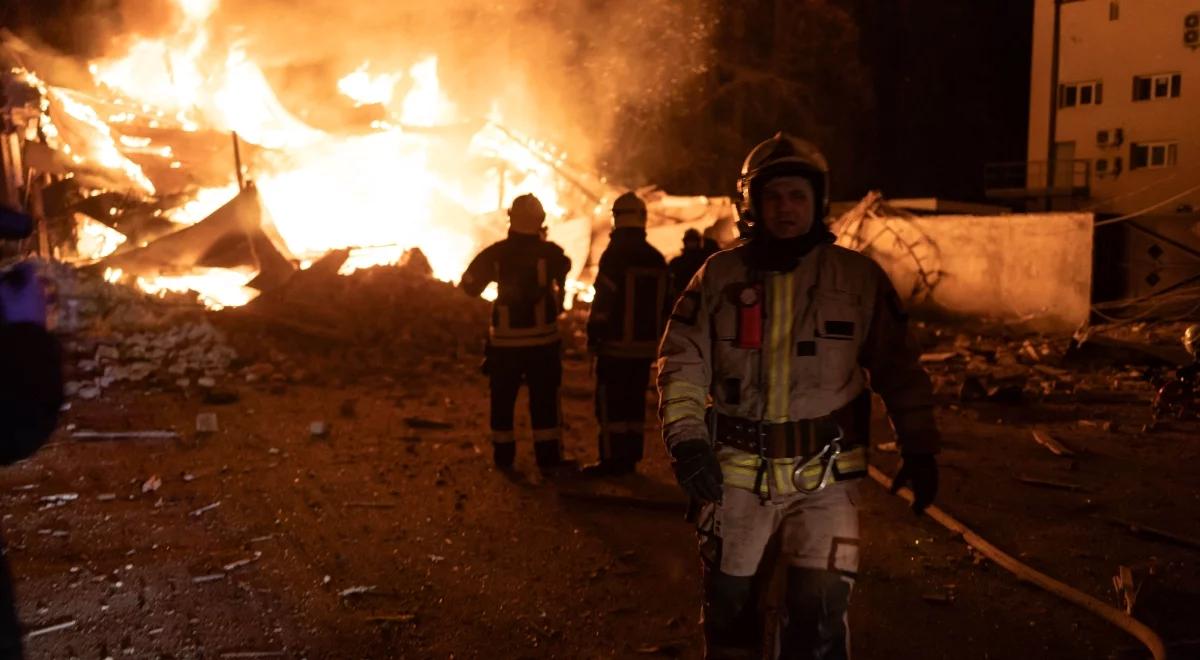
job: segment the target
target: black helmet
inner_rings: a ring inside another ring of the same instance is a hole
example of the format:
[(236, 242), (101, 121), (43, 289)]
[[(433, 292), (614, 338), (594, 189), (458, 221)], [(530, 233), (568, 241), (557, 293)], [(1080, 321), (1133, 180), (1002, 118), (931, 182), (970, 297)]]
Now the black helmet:
[(800, 176), (809, 179), (818, 198), (815, 210), (818, 215), (815, 220), (820, 221), (828, 214), (829, 204), (828, 164), (823, 155), (813, 144), (780, 131), (771, 138), (760, 143), (752, 149), (744, 161), (737, 185), (739, 199), (736, 207), (739, 227), (745, 237), (751, 235), (757, 222), (759, 198), (763, 187), (768, 180), (784, 176)]

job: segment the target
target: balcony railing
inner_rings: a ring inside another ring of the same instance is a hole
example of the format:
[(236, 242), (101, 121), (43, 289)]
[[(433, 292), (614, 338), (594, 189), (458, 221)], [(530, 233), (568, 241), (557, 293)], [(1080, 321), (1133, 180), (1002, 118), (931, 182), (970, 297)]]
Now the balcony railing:
[(1064, 159), (1053, 161), (1053, 176), (1050, 176), (1048, 161), (1008, 162), (986, 164), (984, 174), (985, 192), (989, 198), (1076, 197), (1089, 195), (1090, 161), (1085, 159)]

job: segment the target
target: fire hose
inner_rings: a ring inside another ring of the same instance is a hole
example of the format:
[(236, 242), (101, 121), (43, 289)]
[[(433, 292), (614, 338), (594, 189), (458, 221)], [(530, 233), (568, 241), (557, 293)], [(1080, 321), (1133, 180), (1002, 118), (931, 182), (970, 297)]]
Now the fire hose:
[[(1156, 632), (1130, 615), (1022, 563), (993, 545), (956, 519), (935, 505), (931, 505), (924, 511), (928, 516), (950, 531), (960, 536), (971, 547), (1020, 579), (1036, 585), (1044, 590), (1092, 613), (1115, 625), (1142, 642), (1156, 660), (1164, 660), (1167, 656), (1164, 642)], [(869, 466), (868, 471), (872, 479), (887, 489), (891, 489), (892, 479), (874, 466)], [(905, 500), (911, 502), (914, 494), (908, 489), (903, 487), (898, 494)]]

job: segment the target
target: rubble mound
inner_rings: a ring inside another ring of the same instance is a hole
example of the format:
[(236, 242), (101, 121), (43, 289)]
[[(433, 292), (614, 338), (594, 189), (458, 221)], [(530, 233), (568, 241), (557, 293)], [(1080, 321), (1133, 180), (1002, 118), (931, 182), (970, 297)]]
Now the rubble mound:
[(337, 272), (347, 255), (343, 252), (332, 254), (306, 270), (295, 273), (284, 285), (263, 294), (243, 307), (227, 309), (214, 315), (215, 322), (229, 329), (238, 348), (278, 363), (280, 352), (319, 371), (336, 367), (340, 372), (403, 371), (438, 358), (453, 361), (481, 352), (489, 310), (488, 302), (467, 296), (453, 285), (433, 278), (424, 257), (413, 253), (399, 265), (371, 267), (340, 276)]
[(51, 261), (37, 261), (38, 273), (45, 283), (53, 307), (51, 316), (55, 321), (55, 331), (68, 334), (81, 333), (101, 336), (109, 333), (161, 328), (203, 320), (204, 309), (193, 295), (175, 293), (162, 296), (150, 295), (134, 287), (107, 282), (96, 270), (83, 270), (66, 263)]

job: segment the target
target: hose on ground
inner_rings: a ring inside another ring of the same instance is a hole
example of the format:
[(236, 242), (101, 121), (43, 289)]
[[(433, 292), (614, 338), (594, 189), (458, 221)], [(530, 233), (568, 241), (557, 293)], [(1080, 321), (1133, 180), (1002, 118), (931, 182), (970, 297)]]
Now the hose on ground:
[[(1156, 632), (1128, 614), (1030, 567), (997, 548), (959, 521), (935, 505), (931, 505), (924, 511), (931, 518), (955, 534), (960, 535), (965, 542), (981, 554), (1024, 581), (1029, 582), (1106, 620), (1139, 640), (1150, 652), (1155, 660), (1165, 660), (1167, 656), (1164, 642)], [(893, 480), (874, 466), (869, 466), (869, 473), (872, 479), (889, 491)], [(909, 489), (903, 487), (898, 494), (911, 503), (913, 496)]]

